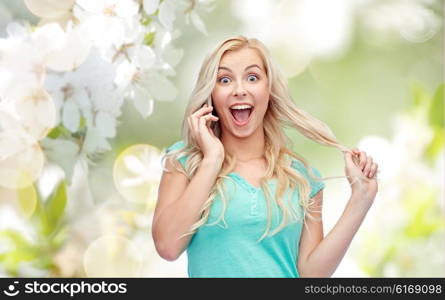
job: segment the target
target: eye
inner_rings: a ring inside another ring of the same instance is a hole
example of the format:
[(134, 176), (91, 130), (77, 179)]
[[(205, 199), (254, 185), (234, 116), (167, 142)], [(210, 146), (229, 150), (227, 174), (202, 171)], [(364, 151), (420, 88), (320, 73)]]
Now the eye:
[(218, 79), (219, 82), (225, 84), (229, 83), (231, 81), (230, 78), (226, 77), (222, 77)]
[(258, 80), (259, 79), (257, 75), (254, 75), (252, 74), (248, 76), (247, 79), (249, 81), (253, 82)]

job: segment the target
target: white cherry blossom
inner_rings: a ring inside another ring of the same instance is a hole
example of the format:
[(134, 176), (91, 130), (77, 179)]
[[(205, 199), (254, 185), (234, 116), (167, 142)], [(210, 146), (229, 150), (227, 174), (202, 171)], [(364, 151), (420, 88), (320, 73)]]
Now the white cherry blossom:
[(68, 26), (65, 36), (64, 42), (63, 46), (56, 50), (52, 52), (50, 56), (46, 59), (46, 63), (47, 67), (55, 71), (70, 71), (75, 69), (83, 63), (87, 58), (89, 54), (92, 44), (90, 40), (86, 38), (89, 29), (85, 26), (78, 26), (76, 27)]
[(87, 130), (85, 141), (86, 146), (81, 148), (89, 154), (97, 150), (102, 151), (109, 150), (109, 145), (105, 138), (111, 138), (115, 136), (116, 119), (120, 114), (121, 107), (123, 100), (121, 93), (117, 91), (114, 83), (115, 73), (114, 67), (102, 59), (97, 51), (92, 51), (88, 59), (77, 69), (73, 72), (68, 72), (61, 76), (55, 74), (48, 76), (49, 80), (47, 81), (48, 89), (54, 96), (57, 107), (62, 115), (62, 122), (63, 126), (72, 132), (77, 132), (79, 128), (81, 117), (85, 117)]
[[(92, 209), (93, 198), (89, 183), (89, 166), (94, 165), (98, 154), (111, 150), (124, 100), (131, 101), (144, 118), (152, 114), (155, 101), (171, 101), (176, 98), (177, 90), (169, 78), (176, 75), (175, 68), (183, 56), (183, 51), (172, 44), (181, 33), (174, 26), (175, 18), (183, 15), (199, 30), (205, 33), (205, 26), (198, 15), (205, 1), (184, 0), (23, 0), (31, 12), (40, 18), (35, 27), (19, 21), (9, 24), (2, 33), (6, 32), (6, 38), (0, 39), (0, 170), (1, 186), (13, 189), (26, 187), (35, 183), (39, 186), (46, 185), (42, 170), (45, 164), (57, 166), (68, 185), (67, 193), (68, 201), (66, 216), (70, 222)], [(147, 206), (146, 214), (154, 208), (159, 170), (159, 153), (150, 156), (145, 153), (142, 157), (129, 157), (125, 165), (131, 173), (120, 181), (128, 193), (121, 194), (127, 199), (139, 199), (134, 204)], [(78, 233), (85, 247), (96, 237), (83, 231)], [(28, 268), (17, 269), (20, 274), (36, 274), (35, 270)], [(91, 228), (91, 221), (97, 222), (97, 217), (85, 221), (86, 227)], [(49, 197), (53, 186), (46, 188), (44, 198)], [(69, 233), (68, 244), (77, 240)], [(0, 12), (7, 19), (13, 16), (7, 12)]]
[(0, 107), (0, 176), (2, 179), (0, 183), (1, 186), (13, 189), (26, 187), (33, 183), (39, 176), (43, 168), (44, 160), (44, 156), (36, 138), (28, 133), (22, 125), (14, 112), (14, 108), (6, 103), (2, 103)]
[(44, 62), (45, 58), (45, 54), (42, 49), (33, 44), (31, 36), (28, 30), (23, 26), (17, 23), (12, 23), (7, 27), (8, 38), (1, 40), (0, 45), (0, 97), (7, 101), (13, 101), (22, 98), (31, 90), (39, 87), (42, 83), (46, 72)]
[(141, 114), (143, 117), (147, 117), (153, 112), (153, 100), (164, 101), (173, 101), (177, 94), (177, 91), (174, 85), (163, 75), (159, 72), (149, 70), (145, 70), (136, 66), (136, 65), (128, 63), (122, 63), (118, 70), (118, 75), (116, 78), (116, 84), (123, 90), (126, 97), (132, 100), (135, 107)]
[(88, 33), (89, 37), (97, 47), (105, 49), (113, 46), (118, 48), (124, 43), (126, 36), (126, 28), (129, 22), (131, 23), (134, 18), (139, 18), (138, 12), (139, 8), (139, 3), (133, 0), (99, 0), (95, 1), (85, 0), (77, 0), (80, 9), (76, 10), (75, 14), (89, 30)]
[(206, 35), (208, 35), (205, 25), (198, 12), (204, 11), (208, 12), (212, 10), (213, 6), (214, 0), (197, 0), (193, 1), (190, 1), (190, 5), (189, 6), (185, 11), (186, 23), (189, 24), (190, 20), (197, 30)]

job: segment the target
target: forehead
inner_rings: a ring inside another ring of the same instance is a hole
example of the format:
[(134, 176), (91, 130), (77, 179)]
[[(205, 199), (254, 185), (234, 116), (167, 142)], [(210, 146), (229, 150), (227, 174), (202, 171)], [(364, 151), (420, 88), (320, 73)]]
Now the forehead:
[(227, 51), (221, 58), (219, 66), (223, 66), (231, 68), (240, 67), (238, 68), (243, 68), (250, 65), (257, 64), (262, 70), (266, 69), (264, 67), (263, 61), (257, 50), (250, 48), (241, 48), (243, 49)]

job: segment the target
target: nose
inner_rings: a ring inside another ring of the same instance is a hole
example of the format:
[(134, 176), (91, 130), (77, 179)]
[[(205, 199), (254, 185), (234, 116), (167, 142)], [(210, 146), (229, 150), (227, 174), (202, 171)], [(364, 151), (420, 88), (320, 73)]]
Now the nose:
[(234, 86), (233, 96), (236, 97), (244, 97), (248, 94), (247, 93), (242, 83), (237, 83), (235, 87)]

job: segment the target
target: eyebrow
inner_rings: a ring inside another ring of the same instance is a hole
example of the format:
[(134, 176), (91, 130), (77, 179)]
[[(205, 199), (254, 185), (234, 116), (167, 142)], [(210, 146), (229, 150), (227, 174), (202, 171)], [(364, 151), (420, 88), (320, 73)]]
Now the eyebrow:
[[(256, 67), (261, 70), (262, 70), (257, 64), (253, 64), (248, 66), (247, 66), (244, 71), (245, 71), (251, 68)], [(221, 66), (217, 69), (219, 70), (221, 69), (226, 70), (230, 72), (232, 72), (232, 70), (230, 68), (222, 66)]]

